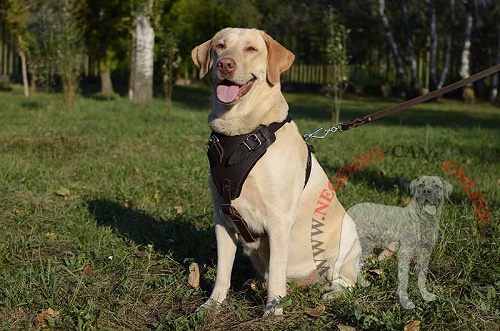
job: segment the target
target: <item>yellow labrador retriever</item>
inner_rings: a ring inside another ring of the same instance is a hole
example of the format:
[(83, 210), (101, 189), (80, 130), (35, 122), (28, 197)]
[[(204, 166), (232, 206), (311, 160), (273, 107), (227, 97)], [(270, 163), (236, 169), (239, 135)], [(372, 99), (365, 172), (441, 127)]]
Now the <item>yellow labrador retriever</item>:
[[(213, 107), (208, 119), (209, 126), (213, 131), (208, 144), (208, 152), (211, 165), (210, 185), (214, 209), (218, 260), (215, 286), (209, 299), (198, 310), (207, 309), (225, 300), (230, 285), (231, 273), (238, 241), (241, 241), (245, 252), (267, 284), (268, 297), (264, 315), (282, 314), (283, 310), (277, 305), (286, 294), (288, 280), (297, 280), (304, 283), (321, 280), (329, 281), (331, 291), (324, 296), (330, 298), (344, 287), (355, 285), (359, 273), (358, 262), (361, 250), (354, 223), (337, 199), (336, 194), (325, 173), (308, 148), (294, 123), (288, 115), (288, 105), (280, 90), (280, 74), (290, 68), (295, 56), (264, 32), (254, 29), (227, 28), (220, 31), (210, 40), (194, 48), (192, 52), (193, 61), (200, 68), (200, 78), (209, 74), (213, 92)], [(252, 156), (265, 146), (256, 159)], [(244, 162), (253, 164), (245, 168)]]

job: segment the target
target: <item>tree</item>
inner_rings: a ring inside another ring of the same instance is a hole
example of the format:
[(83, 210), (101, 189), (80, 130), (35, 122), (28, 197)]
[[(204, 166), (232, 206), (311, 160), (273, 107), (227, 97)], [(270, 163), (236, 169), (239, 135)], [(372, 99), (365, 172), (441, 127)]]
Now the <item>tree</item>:
[(0, 9), (5, 17), (7, 29), (9, 33), (13, 38), (15, 43), (17, 52), (21, 59), (22, 71), (22, 77), (24, 94), (27, 98), (29, 95), (29, 88), (27, 64), (27, 58), (29, 50), (29, 46), (31, 38), (31, 34), (28, 28), (31, 17), (31, 6), (29, 0), (8, 0), (1, 5)]
[(385, 0), (378, 0), (378, 10), (384, 29), (387, 40), (391, 49), (399, 79), (404, 88), (405, 94), (408, 99), (411, 94), (409, 85), (403, 62), (399, 49), (394, 37), (388, 18), (385, 12)]
[(153, 94), (153, 76), (155, 36), (155, 27), (161, 15), (162, 5), (162, 0), (137, 0), (136, 4), (135, 25), (133, 41), (129, 87), (129, 98), (136, 103), (147, 103), (151, 101)]
[[(446, 37), (446, 47), (443, 66), (441, 72), (440, 78), (437, 84), (436, 88), (438, 89), (442, 88), (445, 82), (449, 69), (451, 56), (452, 40), (452, 32), (455, 21), (455, 0), (449, 0), (449, 16), (448, 27)], [(431, 68), (431, 83), (434, 78), (432, 76), (432, 66)], [(431, 91), (432, 89), (432, 82), (431, 84)], [(430, 0), (434, 2), (436, 0)], [(435, 46), (437, 47), (437, 42)], [(431, 45), (432, 47), (432, 42)], [(432, 61), (431, 64), (432, 65)]]
[(79, 81), (83, 59), (83, 37), (85, 29), (84, 12), (84, 4), (78, 0), (62, 0), (53, 2), (56, 28), (56, 40), (58, 47), (58, 64), (62, 81), (63, 93), (63, 104), (66, 109), (73, 109), (74, 103), (78, 89)]
[(133, 9), (130, 1), (110, 0), (105, 1), (95, 0), (87, 0), (86, 27), (85, 36), (90, 54), (94, 60), (98, 61), (101, 84), (101, 95), (108, 98), (114, 96), (114, 90), (111, 75), (112, 71), (116, 69), (119, 63), (125, 59), (128, 49), (129, 34), (132, 27), (132, 13)]
[(466, 13), (464, 29), (463, 46), (461, 56), (461, 61), (459, 73), (462, 78), (466, 78), (470, 76), (470, 71), (471, 49), (471, 43), (473, 22), (474, 18), (472, 5), (475, 0), (468, 0), (465, 4), (466, 9)]
[(408, 13), (408, 9), (406, 4), (406, 0), (402, 0), (402, 17), (404, 29), (403, 30), (404, 32), (403, 37), (407, 43), (408, 56), (410, 63), (411, 82), (410, 91), (410, 95), (409, 97), (407, 93), (407, 98), (412, 97), (420, 90), (420, 85), (418, 77), (417, 68), (417, 61), (414, 48), (413, 41), (413, 35), (412, 30), (410, 26), (410, 22)]
[(332, 73), (329, 79), (330, 81), (328, 86), (333, 100), (332, 105), (332, 123), (337, 125), (340, 121), (340, 116), (341, 104), (344, 92), (348, 86), (349, 67), (348, 64), (349, 59), (347, 51), (347, 46), (348, 30), (342, 24), (336, 23), (336, 19), (332, 8), (330, 8), (327, 17), (326, 25), (328, 29), (328, 38), (326, 43), (328, 60)]

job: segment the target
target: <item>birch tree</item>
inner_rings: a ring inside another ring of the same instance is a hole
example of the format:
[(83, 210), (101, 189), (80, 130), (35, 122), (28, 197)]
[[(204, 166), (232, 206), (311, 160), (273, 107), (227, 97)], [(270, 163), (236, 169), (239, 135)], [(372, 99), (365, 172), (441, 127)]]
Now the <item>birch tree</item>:
[(7, 24), (7, 29), (13, 40), (16, 47), (16, 50), (21, 60), (22, 73), (23, 89), (25, 97), (28, 97), (30, 93), (29, 88), (27, 63), (27, 59), (29, 51), (29, 45), (31, 37), (31, 34), (28, 28), (31, 18), (31, 7), (28, 0), (8, 0), (1, 5), (0, 9), (3, 13)]
[(413, 44), (413, 35), (409, 20), (408, 9), (406, 4), (406, 0), (402, 0), (402, 18), (404, 26), (403, 32), (403, 39), (405, 39), (407, 44), (408, 57), (410, 62), (411, 84), (410, 89), (410, 96), (407, 95), (407, 97), (413, 97), (420, 88), (420, 84), (418, 78), (417, 65), (417, 61)]
[[(444, 84), (449, 70), (450, 64), (452, 44), (452, 31), (454, 26), (455, 20), (455, 0), (449, 0), (449, 16), (448, 27), (446, 37), (446, 46), (444, 60), (439, 80), (436, 87), (438, 89), (442, 88)], [(436, 0), (431, 0), (434, 1)]]
[(136, 2), (136, 8), (135, 27), (133, 35), (133, 41), (129, 89), (129, 97), (133, 102), (140, 103), (149, 103), (153, 95), (153, 74), (154, 56), (155, 34), (155, 20), (159, 17), (158, 12), (161, 0), (144, 0)]
[(396, 67), (397, 74), (400, 81), (403, 86), (405, 92), (406, 98), (409, 98), (411, 94), (407, 76), (401, 55), (398, 46), (396, 42), (390, 25), (389, 20), (385, 12), (385, 0), (378, 0), (378, 10), (384, 29), (385, 34), (393, 56)]
[(468, 0), (465, 5), (466, 9), (466, 12), (464, 28), (464, 33), (463, 46), (461, 54), (461, 60), (460, 65), (459, 74), (462, 78), (466, 78), (470, 76), (471, 47), (473, 21), (472, 0)]

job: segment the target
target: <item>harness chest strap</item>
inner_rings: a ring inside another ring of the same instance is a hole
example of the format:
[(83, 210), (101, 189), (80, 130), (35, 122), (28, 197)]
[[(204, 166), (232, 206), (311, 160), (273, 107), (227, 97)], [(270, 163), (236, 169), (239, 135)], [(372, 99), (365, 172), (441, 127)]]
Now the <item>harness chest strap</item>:
[[(207, 145), (207, 153), (210, 163), (210, 167), (213, 179), (221, 199), (221, 208), (223, 213), (232, 219), (243, 239), (247, 242), (253, 242), (257, 240), (258, 236), (250, 231), (246, 222), (234, 206), (231, 205), (231, 201), (239, 197), (243, 185), (249, 173), (256, 163), (266, 152), (268, 147), (272, 145), (276, 139), (275, 132), (279, 130), (285, 124), (291, 122), (292, 118), (288, 115), (284, 121), (277, 123), (273, 123), (268, 126), (261, 125), (251, 132), (247, 134), (235, 136), (227, 136), (216, 132), (212, 132)], [(310, 174), (311, 154), (311, 149), (308, 147), (308, 159), (306, 173), (306, 183)]]

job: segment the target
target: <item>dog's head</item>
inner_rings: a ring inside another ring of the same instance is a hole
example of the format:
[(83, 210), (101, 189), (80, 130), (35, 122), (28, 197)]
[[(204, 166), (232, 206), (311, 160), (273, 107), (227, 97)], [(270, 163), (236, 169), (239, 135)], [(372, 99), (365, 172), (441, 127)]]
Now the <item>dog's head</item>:
[(294, 59), (294, 55), (264, 32), (256, 29), (227, 28), (220, 31), (210, 40), (192, 49), (192, 58), (195, 64), (200, 70), (200, 79), (209, 74), (219, 104), (230, 107), (246, 97), (251, 95), (253, 91), (266, 84), (269, 88), (280, 83), (280, 75), (290, 67)]
[(454, 187), (449, 183), (445, 181), (440, 177), (436, 176), (422, 176), (410, 182), (410, 193), (421, 209), (430, 216), (436, 216), (444, 203), (444, 199), (449, 197)]

